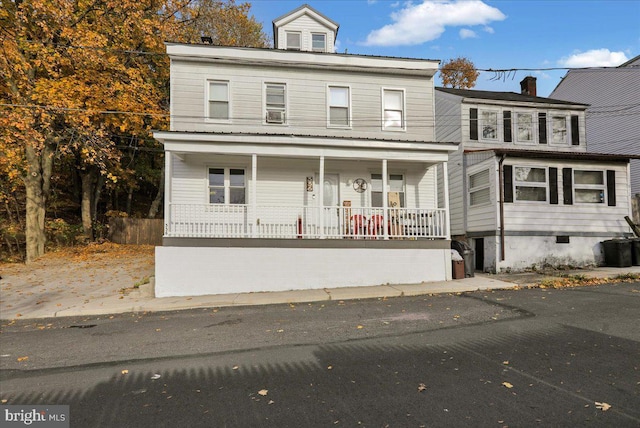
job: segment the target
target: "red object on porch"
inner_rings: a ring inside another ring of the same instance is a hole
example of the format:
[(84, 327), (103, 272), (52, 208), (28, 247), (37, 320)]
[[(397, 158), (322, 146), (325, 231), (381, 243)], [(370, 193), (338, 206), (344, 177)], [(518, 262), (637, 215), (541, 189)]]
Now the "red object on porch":
[(297, 222), (297, 238), (300, 239), (302, 238), (303, 228), (302, 219), (299, 215), (298, 217)]
[(384, 217), (381, 215), (373, 215), (369, 221), (369, 234), (375, 236), (384, 234)]
[(365, 227), (366, 217), (358, 214), (351, 216), (352, 229), (352, 233), (353, 235), (357, 235), (364, 234), (365, 232)]

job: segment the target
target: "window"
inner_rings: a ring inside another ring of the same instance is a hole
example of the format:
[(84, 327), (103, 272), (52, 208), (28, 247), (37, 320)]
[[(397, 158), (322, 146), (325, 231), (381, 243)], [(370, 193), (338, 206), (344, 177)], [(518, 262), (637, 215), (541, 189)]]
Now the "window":
[(474, 206), (486, 204), (490, 202), (490, 175), (488, 169), (469, 175), (469, 202), (470, 206)]
[(516, 117), (517, 123), (517, 142), (524, 142), (528, 143), (533, 142), (533, 114), (529, 113), (517, 113)]
[(211, 119), (222, 120), (229, 120), (229, 83), (220, 81), (208, 81), (208, 113), (207, 117)]
[(329, 126), (350, 127), (350, 101), (349, 88), (345, 87), (329, 86)]
[(312, 34), (312, 50), (314, 51), (318, 51), (325, 52), (326, 50), (326, 35), (324, 34)]
[(491, 140), (497, 140), (497, 112), (487, 111), (481, 111), (481, 119), (482, 139)]
[(565, 143), (567, 135), (567, 125), (565, 116), (552, 116), (552, 143)]
[(514, 175), (515, 195), (517, 201), (547, 201), (547, 174), (545, 168), (525, 167), (515, 167)]
[(574, 170), (574, 189), (575, 197), (574, 199), (576, 203), (604, 203), (605, 199), (605, 188), (604, 171)]
[[(393, 201), (397, 194), (397, 200), (401, 207), (405, 207), (404, 174), (389, 174), (388, 182), (387, 182), (389, 190), (388, 195), (388, 205), (390, 208)], [(383, 187), (382, 174), (371, 174), (371, 203), (372, 207), (383, 207)]]
[(286, 49), (289, 50), (300, 50), (301, 48), (301, 33), (297, 32), (287, 32), (286, 35)]
[(266, 83), (265, 88), (266, 118), (265, 119), (267, 123), (271, 123), (282, 124), (286, 122), (285, 111), (286, 113), (286, 85), (284, 84)]
[(383, 129), (390, 130), (405, 130), (404, 104), (404, 91), (398, 90), (383, 89)]
[(246, 194), (245, 173), (244, 169), (222, 168), (208, 168), (209, 203), (214, 204), (245, 204), (246, 198)]

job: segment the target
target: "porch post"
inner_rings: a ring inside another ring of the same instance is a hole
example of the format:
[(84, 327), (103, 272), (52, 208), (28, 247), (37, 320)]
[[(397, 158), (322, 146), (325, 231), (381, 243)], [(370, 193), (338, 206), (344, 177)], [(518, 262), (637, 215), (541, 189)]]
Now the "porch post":
[(387, 226), (389, 218), (388, 207), (388, 170), (387, 168), (388, 164), (386, 159), (382, 159), (382, 181), (383, 195), (382, 199), (383, 213), (383, 235), (385, 240), (389, 240), (389, 231)]
[(164, 188), (164, 235), (167, 236), (172, 232), (171, 227), (171, 221), (172, 217), (171, 206), (172, 193), (171, 189), (172, 175), (172, 152), (168, 151), (165, 151), (165, 170), (164, 181), (165, 179)]
[(250, 200), (250, 204), (251, 216), (250, 214), (249, 219), (251, 226), (250, 233), (253, 238), (257, 237), (258, 228), (257, 223), (257, 154), (252, 154), (252, 179), (251, 183)]
[(451, 239), (450, 232), (450, 225), (449, 202), (449, 191), (448, 168), (448, 163), (446, 160), (443, 164), (443, 190), (444, 194), (443, 197), (445, 213), (444, 219), (445, 223), (445, 233), (446, 239)]
[(320, 156), (319, 171), (318, 195), (319, 197), (318, 205), (319, 215), (320, 239), (325, 239), (324, 218), (324, 179), (325, 159), (323, 155)]

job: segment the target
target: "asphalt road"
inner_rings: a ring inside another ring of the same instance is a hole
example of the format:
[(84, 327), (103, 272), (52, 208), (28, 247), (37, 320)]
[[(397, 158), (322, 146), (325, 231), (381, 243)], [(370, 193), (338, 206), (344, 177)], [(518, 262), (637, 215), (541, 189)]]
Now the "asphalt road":
[(322, 427), (326, 426), (411, 427), (553, 426), (640, 427), (640, 283), (555, 290), (532, 289), (386, 299), (207, 310), (22, 321), (3, 325), (0, 336), (0, 397), (5, 404), (70, 404), (72, 427)]

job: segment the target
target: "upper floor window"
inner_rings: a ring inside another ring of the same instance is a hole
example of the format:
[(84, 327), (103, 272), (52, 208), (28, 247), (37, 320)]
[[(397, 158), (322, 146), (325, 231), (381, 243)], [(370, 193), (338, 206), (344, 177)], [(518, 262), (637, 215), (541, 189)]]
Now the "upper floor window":
[(329, 86), (328, 105), (329, 126), (344, 127), (350, 127), (350, 92), (349, 87), (333, 86)]
[(552, 143), (565, 143), (567, 136), (567, 122), (565, 116), (552, 116)]
[(286, 35), (286, 49), (289, 50), (301, 50), (301, 33), (297, 32), (287, 32)]
[(207, 107), (208, 107), (207, 117), (211, 119), (222, 120), (227, 120), (230, 118), (229, 113), (229, 82), (223, 81), (208, 81), (208, 93), (207, 97), (208, 101)]
[(481, 121), (482, 139), (489, 140), (496, 140), (498, 136), (498, 127), (497, 112), (493, 111), (481, 111)]
[(326, 50), (326, 34), (320, 33), (315, 33), (313, 34), (312, 35), (312, 50), (314, 51), (318, 51), (325, 52)]
[(246, 204), (246, 194), (245, 173), (244, 169), (224, 168), (208, 168), (209, 203), (214, 204)]
[(533, 117), (533, 113), (517, 113), (516, 115), (517, 137), (517, 141), (520, 142), (530, 143), (534, 140)]
[(490, 175), (488, 169), (469, 175), (469, 202), (470, 206), (474, 206), (486, 204), (490, 202)]
[(286, 121), (286, 84), (270, 83), (265, 83), (265, 103), (266, 115), (265, 119), (267, 123), (284, 124)]
[(515, 200), (520, 201), (547, 201), (547, 172), (546, 168), (528, 167), (514, 167)]
[(574, 170), (574, 183), (575, 203), (604, 203), (605, 199), (605, 188), (604, 172), (602, 171)]
[(399, 90), (383, 89), (383, 129), (388, 130), (405, 130), (404, 97), (404, 90)]

